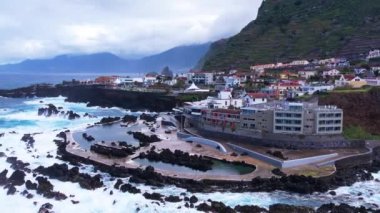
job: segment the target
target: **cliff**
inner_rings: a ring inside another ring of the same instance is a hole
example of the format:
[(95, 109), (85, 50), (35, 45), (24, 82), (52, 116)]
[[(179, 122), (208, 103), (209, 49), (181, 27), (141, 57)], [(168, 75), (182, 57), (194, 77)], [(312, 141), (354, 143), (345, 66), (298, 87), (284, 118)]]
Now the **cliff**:
[(310, 59), (340, 56), (349, 57), (355, 57), (372, 49), (380, 47), (380, 1), (376, 0), (282, 0), (267, 0), (262, 3), (258, 13), (257, 19), (248, 24), (241, 32), (231, 38), (213, 43), (205, 57), (199, 61), (205, 70), (226, 70), (232, 68), (237, 68), (248, 69), (250, 65), (254, 64), (269, 63), (284, 61), (284, 62), (296, 59)]

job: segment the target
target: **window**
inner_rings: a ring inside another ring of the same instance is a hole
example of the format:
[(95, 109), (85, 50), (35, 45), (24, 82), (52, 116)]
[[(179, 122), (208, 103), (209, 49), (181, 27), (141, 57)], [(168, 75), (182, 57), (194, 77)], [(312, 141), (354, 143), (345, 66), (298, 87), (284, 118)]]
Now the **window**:
[(252, 129), (255, 128), (255, 124), (250, 124), (250, 128)]
[(321, 125), (325, 124), (326, 121), (324, 120), (320, 120), (319, 123), (319, 125)]
[(301, 124), (301, 121), (299, 120), (295, 120), (294, 123), (297, 124)]
[(283, 122), (284, 121), (280, 119), (276, 119), (276, 123), (282, 124)]
[(341, 124), (341, 120), (335, 120), (335, 124)]
[(294, 117), (298, 118), (302, 117), (302, 114), (297, 113), (293, 115), (295, 116)]
[(318, 117), (324, 118), (322, 117), (326, 117), (326, 114), (322, 113), (318, 115), (320, 116)]
[(317, 130), (320, 132), (321, 132), (325, 131), (325, 127), (321, 127)]
[(299, 127), (295, 127), (294, 130), (297, 131), (301, 131), (301, 128)]
[(336, 131), (340, 131), (341, 129), (341, 127), (335, 127), (334, 130)]
[(280, 126), (275, 126), (275, 129), (278, 130), (282, 130), (282, 127)]
[(285, 127), (286, 132), (287, 131), (291, 131), (293, 129), (290, 127)]
[(336, 112), (335, 117), (341, 117), (342, 114), (341, 113), (337, 113)]

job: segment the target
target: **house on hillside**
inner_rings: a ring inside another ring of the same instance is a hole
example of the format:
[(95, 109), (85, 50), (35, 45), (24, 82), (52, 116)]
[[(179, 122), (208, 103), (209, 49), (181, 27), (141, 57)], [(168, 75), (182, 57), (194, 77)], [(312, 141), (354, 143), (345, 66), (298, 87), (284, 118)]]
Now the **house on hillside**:
[(235, 108), (241, 108), (243, 105), (243, 100), (240, 98), (233, 98), (232, 93), (230, 90), (219, 91), (217, 98), (209, 98), (208, 108), (219, 109), (227, 109), (232, 107)]
[(241, 82), (241, 79), (239, 77), (235, 76), (226, 76), (222, 77), (224, 78), (226, 88), (232, 88), (236, 86), (239, 86)]
[(330, 91), (334, 89), (334, 85), (324, 84), (308, 84), (310, 85), (305, 85), (301, 87), (301, 90), (306, 94), (312, 95), (313, 94), (317, 92), (325, 92)]
[(152, 85), (157, 83), (158, 81), (157, 76), (158, 78), (158, 74), (153, 73), (149, 73), (145, 75), (144, 78), (144, 84), (147, 85)]
[(296, 61), (293, 61), (287, 65), (291, 66), (304, 66), (309, 64), (309, 61), (305, 60), (294, 60)]
[(332, 70), (324, 71), (323, 70), (322, 75), (325, 79), (327, 76), (334, 77), (338, 76), (340, 75), (340, 71), (336, 69), (330, 69)]
[(299, 77), (305, 79), (309, 79), (311, 77), (316, 75), (317, 73), (317, 71), (313, 70), (304, 70), (302, 71), (298, 71), (298, 73)]
[(366, 58), (368, 60), (376, 58), (380, 58), (380, 50), (378, 49), (370, 51), (369, 52)]
[(298, 74), (294, 72), (292, 72), (285, 70), (286, 71), (282, 71), (279, 75), (280, 79), (285, 80), (289, 79), (298, 78)]
[(338, 87), (342, 87), (346, 86), (354, 88), (360, 88), (365, 85), (367, 85), (367, 82), (363, 79), (358, 76), (352, 75), (341, 75), (341, 77), (337, 80), (335, 82), (335, 86)]
[(251, 106), (257, 104), (267, 103), (268, 99), (268, 94), (263, 93), (259, 92), (260, 93), (246, 93), (243, 97), (244, 102), (244, 106)]

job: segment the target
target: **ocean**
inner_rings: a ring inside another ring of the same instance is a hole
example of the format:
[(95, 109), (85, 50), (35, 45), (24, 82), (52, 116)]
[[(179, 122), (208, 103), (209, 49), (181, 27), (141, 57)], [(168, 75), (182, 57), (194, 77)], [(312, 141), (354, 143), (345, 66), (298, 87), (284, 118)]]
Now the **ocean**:
[[(9, 156), (14, 156), (23, 161), (31, 164), (27, 168), (34, 169), (41, 165), (46, 167), (56, 163), (65, 163), (55, 157), (57, 148), (53, 141), (56, 134), (67, 128), (73, 131), (82, 129), (106, 116), (120, 116), (131, 112), (122, 109), (112, 108), (86, 107), (86, 104), (65, 102), (63, 97), (49, 98), (16, 99), (0, 97), (0, 133), (6, 133), (0, 139), (0, 151)], [(37, 212), (41, 205), (48, 202), (52, 204), (54, 212), (95, 212), (100, 213), (135, 212), (137, 208), (142, 212), (196, 212), (196, 209), (184, 208), (185, 202), (173, 203), (167, 202), (158, 204), (154, 201), (146, 199), (140, 194), (123, 193), (112, 188), (116, 181), (109, 175), (93, 169), (91, 165), (84, 165), (80, 167), (80, 171), (92, 175), (101, 174), (105, 187), (94, 190), (86, 190), (81, 188), (79, 184), (50, 179), (55, 191), (59, 191), (65, 194), (74, 196), (62, 201), (58, 201), (45, 198), (37, 194), (33, 190), (28, 191), (34, 195), (33, 199), (28, 199), (20, 193), (25, 190), (25, 186), (16, 186), (17, 190), (16, 195), (7, 195), (7, 189), (0, 188), (0, 196), (2, 212)], [(303, 195), (279, 191), (272, 192), (230, 193), (232, 192), (198, 193), (193, 194), (199, 199), (197, 205), (210, 199), (222, 202), (229, 206), (234, 207), (238, 205), (255, 205), (267, 208), (272, 204), (281, 203), (317, 207), (325, 203), (345, 203), (357, 206), (363, 205), (367, 207), (375, 207), (371, 204), (380, 204), (380, 183), (373, 180), (356, 183), (348, 187), (341, 187), (335, 190), (337, 195), (333, 196), (328, 193), (316, 193), (309, 195)], [(37, 109), (48, 103), (63, 107), (64, 111), (71, 110), (81, 115), (81, 119), (69, 120), (61, 116), (46, 117), (37, 115)], [(166, 196), (184, 193), (189, 198), (192, 194), (183, 189), (174, 186), (154, 187), (131, 183), (143, 192), (157, 192)], [(34, 147), (30, 153), (26, 148), (26, 144), (20, 140), (25, 133), (36, 133)], [(9, 169), (8, 176), (14, 171), (4, 157), (0, 159), (0, 170)], [(34, 181), (33, 173), (28, 173), (25, 179)], [(97, 118), (82, 117), (86, 113), (97, 116)], [(375, 178), (380, 179), (380, 173), (373, 174)], [(71, 200), (80, 201), (74, 205)], [(49, 153), (55, 158), (46, 157)], [(124, 178), (123, 182), (128, 182), (128, 178)], [(113, 195), (109, 195), (112, 189)]]
[(139, 76), (142, 74), (130, 73), (59, 73), (55, 74), (49, 73), (50, 74), (42, 73), (14, 73), (2, 72), (0, 75), (0, 89), (11, 89), (28, 86), (32, 84), (43, 83), (48, 83), (55, 84), (60, 83), (65, 80), (69, 81), (73, 79), (80, 80), (88, 80), (96, 78), (97, 76), (106, 75), (132, 76)]

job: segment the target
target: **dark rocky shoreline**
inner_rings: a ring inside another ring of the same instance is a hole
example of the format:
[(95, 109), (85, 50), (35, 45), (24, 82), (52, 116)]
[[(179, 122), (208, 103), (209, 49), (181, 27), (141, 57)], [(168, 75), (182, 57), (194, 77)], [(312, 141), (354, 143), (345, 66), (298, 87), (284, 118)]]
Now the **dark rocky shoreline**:
[(166, 93), (150, 92), (143, 92), (119, 90), (109, 89), (98, 86), (89, 86), (85, 85), (77, 86), (69, 86), (57, 85), (53, 86), (40, 84), (42, 85), (38, 85), (8, 90), (0, 90), (0, 96), (13, 98), (38, 97), (53, 97), (64, 96), (68, 102), (83, 103), (88, 103), (87, 106), (114, 107), (118, 107), (131, 110), (146, 110), (158, 112), (170, 111), (175, 107), (178, 102), (174, 96), (168, 95)]
[(218, 180), (205, 180), (197, 181), (190, 179), (186, 179), (163, 176), (155, 171), (153, 167), (149, 166), (144, 169), (139, 168), (133, 169), (117, 166), (107, 166), (92, 160), (79, 157), (66, 151), (66, 142), (60, 142), (58, 150), (61, 159), (72, 163), (76, 165), (80, 163), (84, 163), (93, 165), (98, 169), (111, 175), (117, 177), (131, 177), (129, 181), (136, 183), (141, 183), (154, 186), (174, 185), (186, 189), (190, 192), (201, 192), (206, 193), (218, 191), (225, 192), (271, 192), (277, 190), (292, 192), (303, 194), (310, 194), (314, 192), (326, 192), (329, 190), (333, 190), (341, 186), (348, 186), (353, 184), (358, 181), (364, 181), (373, 179), (372, 173), (380, 171), (380, 148), (375, 148), (372, 157), (374, 161), (370, 164), (359, 164), (351, 167), (343, 165), (339, 160), (336, 164), (337, 172), (332, 175), (327, 177), (317, 178), (295, 175), (285, 176), (278, 178), (273, 177), (268, 179), (258, 177), (246, 182)]

